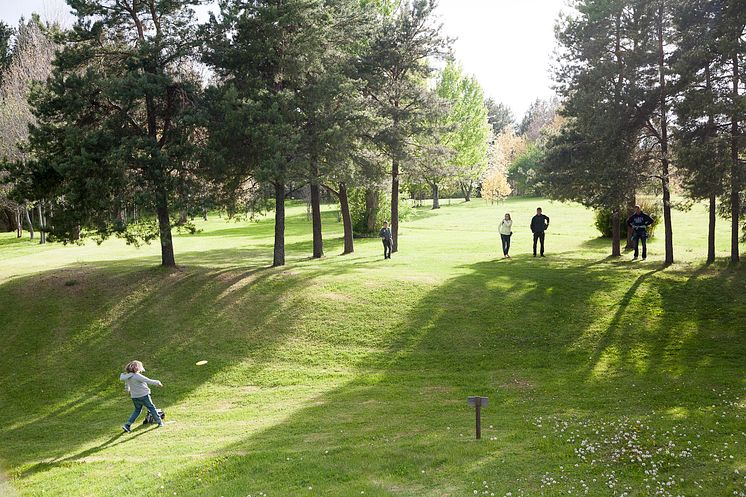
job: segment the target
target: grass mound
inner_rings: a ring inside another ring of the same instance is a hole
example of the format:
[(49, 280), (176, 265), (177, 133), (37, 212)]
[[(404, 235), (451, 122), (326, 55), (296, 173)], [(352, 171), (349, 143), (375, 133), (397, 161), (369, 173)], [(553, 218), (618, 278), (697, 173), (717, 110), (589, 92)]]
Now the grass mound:
[[(745, 495), (746, 287), (743, 270), (697, 262), (704, 249), (704, 210), (676, 215), (678, 264), (661, 267), (661, 240), (651, 241), (649, 261), (609, 260), (607, 242), (594, 237), (591, 213), (575, 205), (542, 202), (551, 219), (546, 259), (531, 258), (528, 223), (537, 200), (513, 200), (495, 208), (478, 201), (447, 206), (437, 212), (421, 211), (401, 228), (400, 253), (384, 262), (379, 240), (358, 240), (354, 255), (341, 257), (341, 228), (331, 207), (324, 214), (327, 258), (311, 261), (310, 224), (301, 205), (289, 209), (287, 267), (271, 269), (272, 222), (230, 223), (217, 219), (202, 224), (199, 235), (176, 237), (178, 271), (159, 269), (157, 247), (134, 249), (112, 240), (101, 247), (40, 247), (6, 238), (0, 244), (0, 316), (2, 338), (0, 405), (5, 406), (0, 432), (0, 459), (9, 479), (0, 489), (22, 495), (410, 496), (513, 495)], [(132, 407), (116, 377), (130, 359), (143, 360), (149, 376), (162, 380), (166, 388), (153, 390), (156, 405), (169, 413), (164, 430), (137, 426), (131, 435), (119, 432)], [(514, 215), (513, 259), (499, 259), (498, 221), (506, 209)], [(483, 440), (473, 440), (473, 410), (466, 405), (467, 395), (488, 395), (491, 404), (483, 412)], [(723, 225), (721, 250), (728, 245)]]

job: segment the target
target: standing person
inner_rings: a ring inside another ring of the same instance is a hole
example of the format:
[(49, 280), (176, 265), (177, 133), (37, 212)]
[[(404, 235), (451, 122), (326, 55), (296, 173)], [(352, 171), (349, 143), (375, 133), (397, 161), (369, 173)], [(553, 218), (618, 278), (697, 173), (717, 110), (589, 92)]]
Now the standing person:
[(503, 220), (501, 222), (499, 228), (499, 232), (501, 237), (503, 253), (503, 258), (510, 258), (509, 254), (511, 235), (512, 237), (512, 222), (510, 214), (506, 213)]
[(542, 214), (542, 209), (537, 207), (536, 214), (532, 219), (530, 226), (533, 236), (533, 256), (537, 257), (537, 241), (540, 241), (540, 256), (544, 258), (544, 251), (545, 231), (549, 225), (549, 218), (545, 215)]
[(163, 384), (157, 380), (150, 379), (141, 374), (145, 370), (141, 361), (132, 361), (125, 366), (125, 372), (120, 374), (120, 380), (125, 383), (125, 390), (129, 392), (134, 405), (134, 411), (127, 422), (122, 427), (125, 432), (131, 432), (131, 426), (136, 420), (140, 414), (143, 407), (147, 408), (153, 418), (160, 428), (163, 426), (163, 422), (156, 409), (151, 399), (150, 395), (151, 391), (148, 385), (155, 385), (163, 387)]
[(384, 259), (391, 259), (392, 241), (392, 234), (387, 222), (383, 222), (383, 226), (379, 232), (379, 236), (382, 240), (384, 248)]
[(628, 218), (627, 223), (633, 230), (632, 240), (635, 245), (633, 260), (638, 258), (639, 252), (639, 241), (642, 240), (642, 260), (645, 260), (647, 255), (646, 246), (646, 241), (648, 236), (647, 231), (647, 227), (653, 223), (653, 219), (642, 211), (639, 205), (635, 205), (635, 212)]

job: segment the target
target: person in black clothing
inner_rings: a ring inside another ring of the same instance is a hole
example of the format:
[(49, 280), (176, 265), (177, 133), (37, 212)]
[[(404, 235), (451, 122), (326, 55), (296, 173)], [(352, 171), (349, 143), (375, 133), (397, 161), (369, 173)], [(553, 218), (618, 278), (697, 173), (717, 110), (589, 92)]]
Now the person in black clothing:
[(387, 222), (384, 222), (382, 228), (379, 232), (379, 236), (382, 240), (384, 248), (384, 259), (391, 259), (392, 241), (392, 234)]
[(628, 218), (627, 223), (633, 230), (632, 240), (635, 244), (634, 255), (633, 260), (638, 258), (639, 250), (639, 241), (642, 240), (642, 260), (645, 260), (647, 255), (646, 251), (647, 227), (653, 223), (653, 219), (648, 215), (642, 212), (640, 206), (636, 204), (634, 213)]
[(537, 246), (537, 241), (540, 241), (540, 253), (541, 257), (544, 257), (544, 249), (545, 231), (549, 225), (549, 218), (545, 215), (542, 214), (542, 209), (537, 207), (536, 215), (532, 218), (530, 226), (533, 236), (533, 255), (535, 258), (537, 254), (536, 250)]

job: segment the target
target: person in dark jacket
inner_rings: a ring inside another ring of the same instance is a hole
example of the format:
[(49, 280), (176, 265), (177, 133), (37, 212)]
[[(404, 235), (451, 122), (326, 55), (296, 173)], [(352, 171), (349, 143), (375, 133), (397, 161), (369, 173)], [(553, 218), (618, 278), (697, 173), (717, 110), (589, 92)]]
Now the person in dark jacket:
[(533, 256), (537, 257), (537, 241), (540, 241), (540, 256), (544, 258), (544, 249), (545, 231), (549, 225), (549, 218), (545, 215), (542, 214), (542, 209), (537, 207), (536, 214), (532, 219), (530, 226), (533, 236)]
[(382, 228), (379, 232), (379, 236), (382, 240), (384, 248), (384, 259), (391, 259), (392, 241), (392, 234), (387, 222), (384, 222)]
[(642, 260), (646, 260), (646, 241), (648, 236), (647, 231), (647, 227), (653, 224), (653, 219), (642, 211), (639, 205), (636, 205), (634, 213), (628, 218), (627, 223), (633, 230), (632, 239), (635, 245), (633, 260), (638, 258), (639, 252), (639, 242), (642, 241)]

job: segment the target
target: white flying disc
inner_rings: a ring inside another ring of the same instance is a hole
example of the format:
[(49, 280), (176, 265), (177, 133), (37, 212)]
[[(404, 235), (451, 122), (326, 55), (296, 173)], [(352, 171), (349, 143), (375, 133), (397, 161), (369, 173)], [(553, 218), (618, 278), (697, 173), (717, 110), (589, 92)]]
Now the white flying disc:
[(196, 363), (197, 366), (201, 366), (207, 364), (208, 361), (206, 360), (202, 360), (197, 362)]

